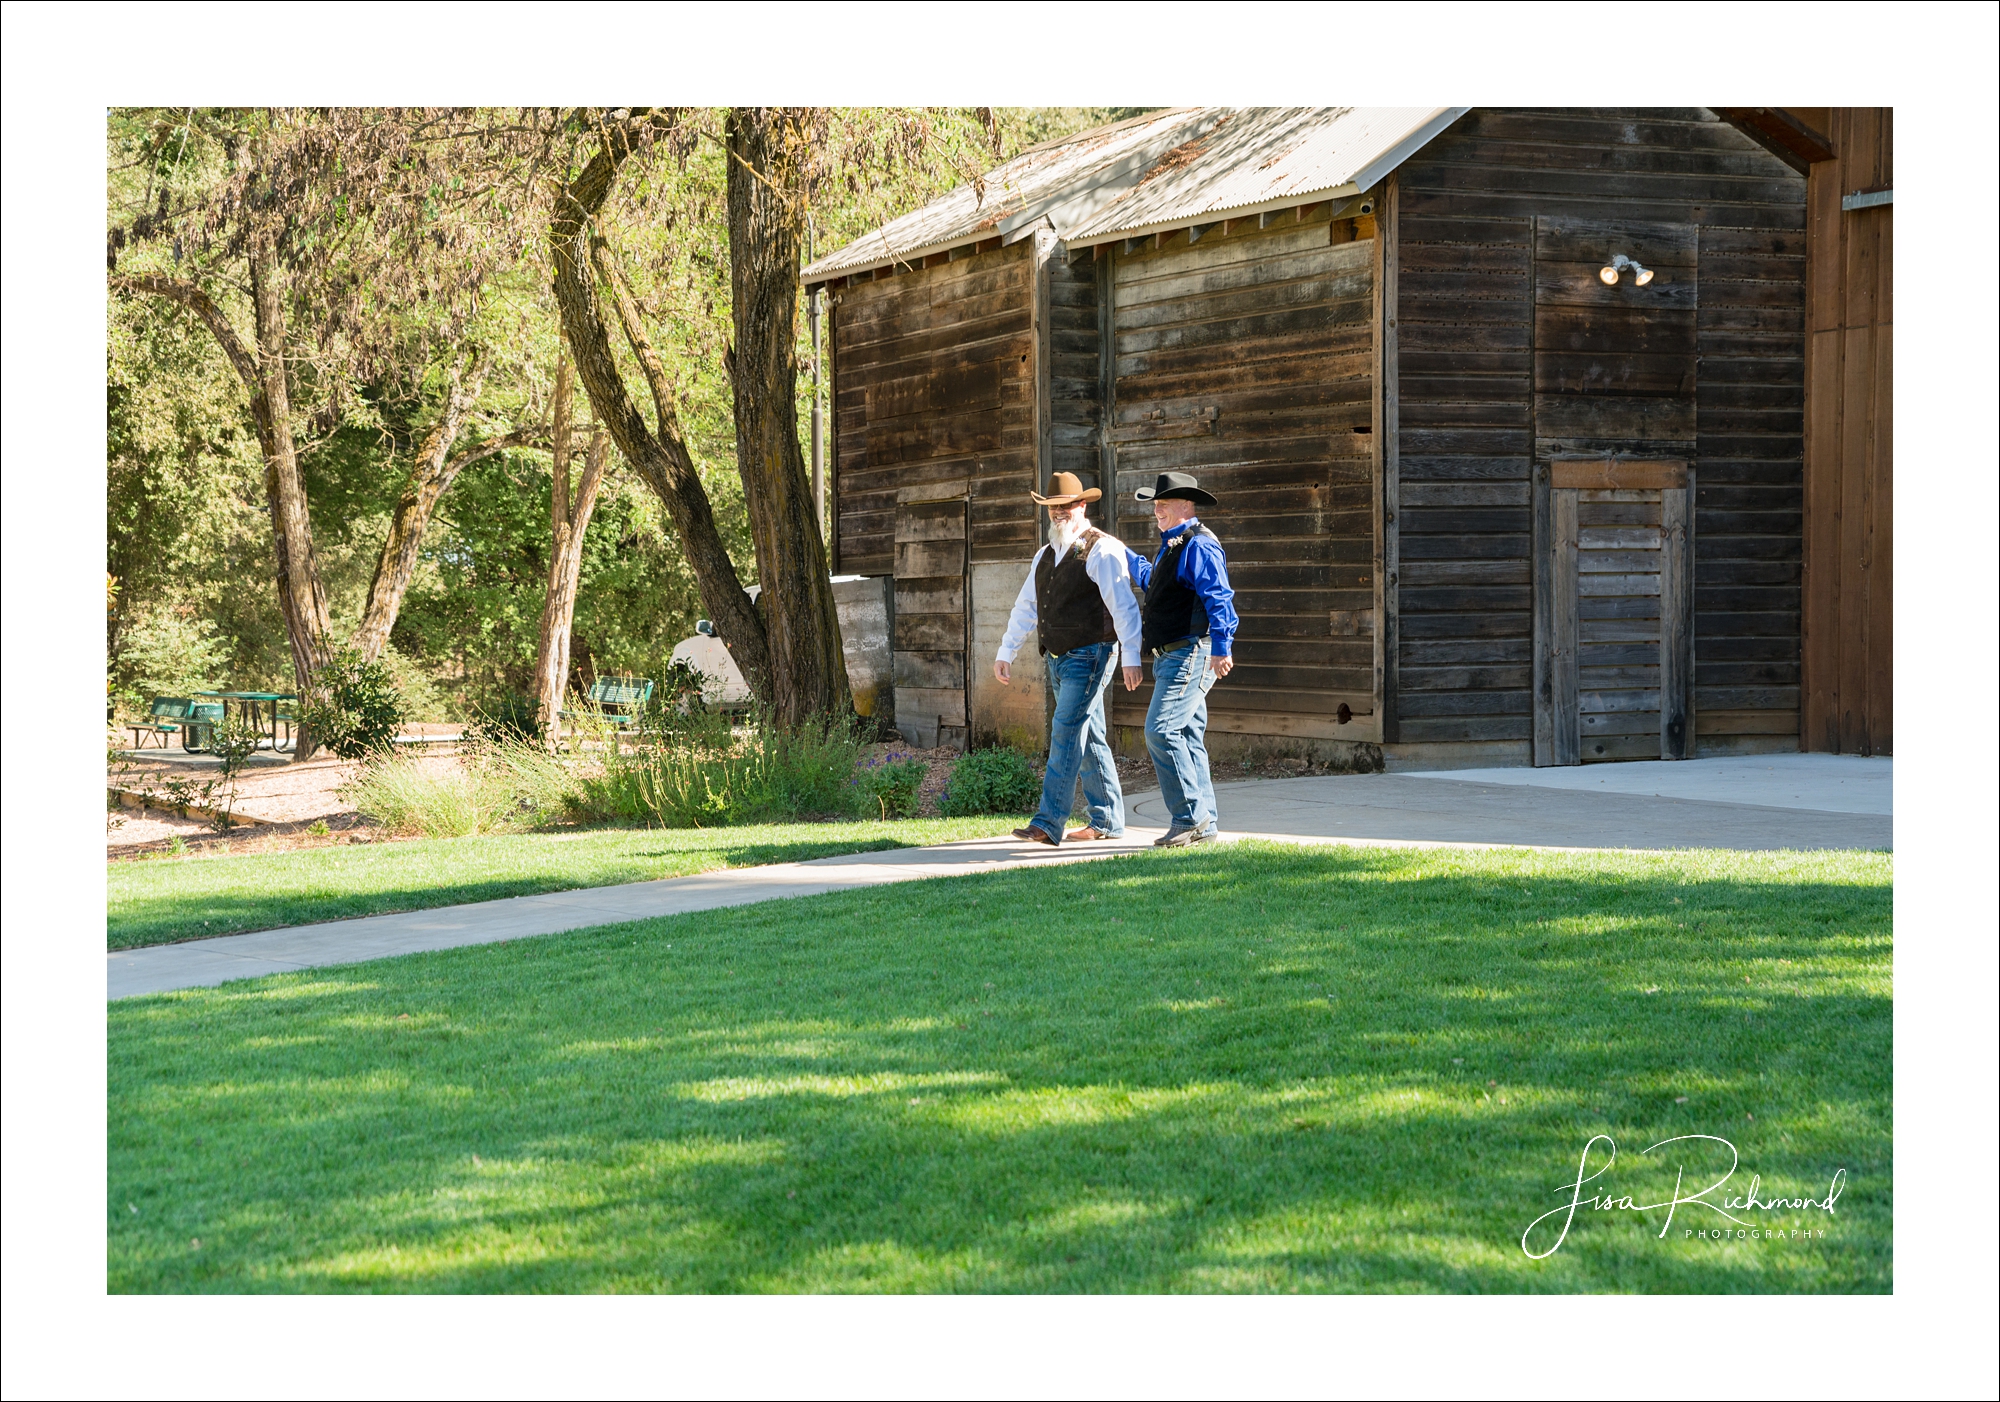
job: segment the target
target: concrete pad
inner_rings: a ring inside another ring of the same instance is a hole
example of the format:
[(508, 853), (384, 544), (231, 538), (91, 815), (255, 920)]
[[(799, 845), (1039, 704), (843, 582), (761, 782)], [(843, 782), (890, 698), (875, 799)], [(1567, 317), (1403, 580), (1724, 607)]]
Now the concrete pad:
[[(1331, 776), (1217, 785), (1217, 800), (1224, 834), (1285, 840), (1404, 845), (1522, 846), (1551, 849), (1889, 849), (1893, 824), (1887, 814), (1671, 797), (1653, 794), (1469, 779), (1470, 770), (1438, 775), (1387, 774)], [(1133, 820), (1163, 826), (1168, 817), (1160, 794), (1147, 792), (1127, 803)], [(1595, 766), (1669, 769), (1677, 765)], [(1757, 792), (1750, 784), (1739, 784), (1736, 792)], [(1508, 770), (1505, 775), (1549, 772)]]
[(1747, 757), (1724, 757), (1673, 762), (1647, 761), (1550, 768), (1519, 767), (1406, 772), (1406, 777), (1673, 798), (1746, 805), (1887, 816), (1892, 813), (1893, 759), (1821, 754), (1787, 754)]
[(1049, 848), (1004, 837), (714, 872), (672, 879), (568, 891), (294, 927), (113, 952), (108, 954), (108, 997), (113, 1000), (278, 973), (521, 938), (797, 896), (813, 895), (918, 879), (1098, 860), (1148, 849), (1159, 829), (1130, 828), (1122, 839)]

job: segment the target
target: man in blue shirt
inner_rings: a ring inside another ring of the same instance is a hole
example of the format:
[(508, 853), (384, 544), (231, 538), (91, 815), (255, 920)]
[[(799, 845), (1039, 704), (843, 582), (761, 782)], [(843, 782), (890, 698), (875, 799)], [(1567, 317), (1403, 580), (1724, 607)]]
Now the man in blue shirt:
[(1134, 582), (1144, 591), (1141, 649), (1154, 661), (1154, 689), (1147, 716), (1146, 740), (1168, 810), (1171, 825), (1155, 846), (1176, 847), (1213, 839), (1218, 833), (1218, 815), (1205, 742), (1208, 690), (1233, 669), (1232, 643), (1238, 624), (1222, 543), (1195, 515), (1196, 505), (1213, 505), (1216, 499), (1188, 473), (1161, 473), (1152, 488), (1138, 489), (1136, 499), (1152, 502), (1162, 544), (1152, 562), (1127, 550), (1127, 564)]

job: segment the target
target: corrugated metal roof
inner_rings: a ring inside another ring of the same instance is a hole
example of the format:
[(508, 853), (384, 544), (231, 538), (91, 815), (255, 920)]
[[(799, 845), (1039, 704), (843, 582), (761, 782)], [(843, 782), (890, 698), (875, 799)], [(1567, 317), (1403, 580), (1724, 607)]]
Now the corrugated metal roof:
[(1007, 237), (1032, 227), (1048, 206), (1072, 199), (1107, 180), (1134, 180), (1169, 150), (1214, 123), (1215, 117), (1204, 109), (1179, 108), (1154, 113), (1032, 148), (985, 176), (983, 192), (969, 183), (813, 262), (801, 274), (807, 283), (912, 260), (924, 255), (996, 236)]
[(1205, 221), (1365, 191), (1469, 109), (1463, 108), (1186, 108), (1163, 111), (1032, 149), (986, 176), (983, 196), (970, 183), (814, 262), (801, 275), (806, 284), (896, 264), (995, 236), (1013, 241), (1044, 221), (1069, 243), (1100, 243)]
[(1065, 226), (1062, 210), (1055, 215), (1060, 234), (1071, 243), (1091, 243), (1199, 222), (1203, 219), (1296, 203), (1302, 198), (1361, 194), (1465, 111), (1461, 108), (1280, 108), (1233, 110), (1207, 134), (1176, 149), (1111, 203)]

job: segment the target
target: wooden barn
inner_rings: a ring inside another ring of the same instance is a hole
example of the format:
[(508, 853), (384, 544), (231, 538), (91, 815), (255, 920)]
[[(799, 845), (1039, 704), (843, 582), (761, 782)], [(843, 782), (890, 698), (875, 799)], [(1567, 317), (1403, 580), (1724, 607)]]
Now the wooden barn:
[[(803, 282), (831, 302), (831, 546), (836, 571), (886, 579), (896, 723), (913, 739), (1036, 745), (1046, 733), (1041, 688), (993, 684), (989, 662), (1043, 525), (1027, 494), (1061, 469), (1111, 489), (1100, 524), (1149, 555), (1158, 539), (1133, 490), (1167, 468), (1196, 472), (1221, 502), (1203, 514), (1227, 545), (1242, 623), (1235, 673), (1211, 695), (1211, 746), (1309, 754), (1356, 768), (1588, 762), (1800, 749), (1807, 379), (1808, 169), (1814, 161), (1773, 138), (1768, 110), (1233, 109), (1172, 109), (1049, 144), (809, 265)], [(1133, 746), (1149, 693), (1113, 691), (1120, 747)], [(1887, 454), (1877, 491), (1887, 557)], [(1875, 686), (1887, 706), (1886, 631)]]

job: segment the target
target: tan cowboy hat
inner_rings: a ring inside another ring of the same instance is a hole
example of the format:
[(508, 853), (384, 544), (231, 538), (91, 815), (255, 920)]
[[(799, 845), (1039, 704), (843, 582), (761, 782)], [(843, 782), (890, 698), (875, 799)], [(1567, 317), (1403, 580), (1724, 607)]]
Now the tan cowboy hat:
[(1046, 506), (1050, 505), (1063, 506), (1098, 501), (1102, 495), (1100, 489), (1093, 487), (1085, 491), (1077, 475), (1066, 472), (1059, 472), (1052, 475), (1050, 482), (1052, 493), (1047, 497), (1031, 491), (1030, 495), (1035, 503)]

